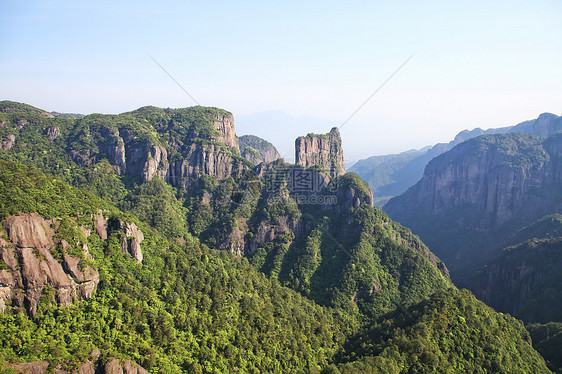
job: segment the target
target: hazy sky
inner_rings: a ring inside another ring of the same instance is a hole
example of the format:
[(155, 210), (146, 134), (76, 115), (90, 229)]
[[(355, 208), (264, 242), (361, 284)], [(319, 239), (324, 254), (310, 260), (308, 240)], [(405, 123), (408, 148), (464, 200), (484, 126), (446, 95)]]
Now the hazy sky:
[(341, 123), (362, 104), (389, 75), (413, 53), (413, 57), (362, 110), (341, 129), (346, 154), (383, 154), (450, 140), (457, 132), (466, 128), (504, 126), (535, 118), (542, 112), (562, 113), (562, 1), (321, 1), (245, 2), (223, 1), (142, 2), (138, 1), (0, 1), (0, 98), (23, 102), (51, 111), (119, 113), (147, 105), (166, 107), (183, 107), (195, 104), (148, 56), (147, 51), (178, 80), (201, 105), (222, 107), (240, 116), (270, 110), (282, 111), (293, 116), (314, 116)]

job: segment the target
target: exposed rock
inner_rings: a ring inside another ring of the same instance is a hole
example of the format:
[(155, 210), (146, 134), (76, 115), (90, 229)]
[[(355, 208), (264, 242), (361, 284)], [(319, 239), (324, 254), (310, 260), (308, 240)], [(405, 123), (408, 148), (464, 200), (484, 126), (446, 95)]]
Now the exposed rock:
[(498, 245), (516, 230), (548, 214), (562, 212), (562, 135), (556, 134), (546, 139), (524, 134), (508, 134), (504, 135), (487, 135), (469, 140), (432, 160), (427, 166), (422, 179), (404, 194), (389, 201), (385, 208), (390, 217), (411, 228), (441, 258), (446, 262), (455, 281), (461, 286), (470, 287), (471, 279), (480, 268), (499, 251)]
[(275, 221), (269, 220), (260, 222), (254, 236), (246, 240), (245, 254), (250, 255), (254, 254), (258, 248), (269, 242), (273, 242), (280, 234), (293, 233), (297, 236), (303, 235), (302, 220), (289, 216), (284, 215), (279, 217)]
[(166, 173), (162, 178), (175, 187), (181, 188), (189, 187), (203, 175), (207, 175), (214, 176), (220, 179), (239, 174), (244, 170), (245, 166), (233, 157), (231, 153), (225, 151), (221, 145), (210, 144), (202, 145), (193, 143), (184, 152), (183, 159), (171, 162)]
[[(1, 256), (8, 269), (0, 271), (0, 307), (1, 311), (10, 300), (17, 306), (25, 306), (29, 314), (34, 315), (44, 288), (48, 286), (53, 287), (56, 299), (60, 305), (70, 305), (74, 299), (82, 299), (91, 297), (99, 281), (98, 271), (88, 266), (83, 268), (79, 265), (80, 259), (65, 255), (61, 262), (57, 261), (52, 255), (50, 251), (56, 245), (53, 239), (54, 231), (51, 226), (56, 220), (46, 220), (35, 214), (28, 214), (20, 216), (11, 216), (2, 222), (10, 240), (0, 239)], [(88, 257), (87, 248), (84, 249)]]
[(60, 134), (60, 129), (57, 127), (51, 127), (47, 128), (47, 137), (50, 141), (54, 141)]
[(148, 374), (148, 372), (137, 364), (129, 360), (123, 360), (113, 359), (104, 365), (88, 361), (81, 364), (78, 370), (67, 371), (62, 369), (60, 365), (53, 369), (55, 371), (49, 371), (49, 361), (44, 361), (16, 364), (4, 364), (16, 373), (27, 374), (45, 374), (49, 372), (54, 372), (55, 374), (137, 374)]
[(516, 134), (486, 136), (467, 141), (431, 161), (426, 168), (423, 179), (403, 195), (390, 201), (385, 207), (386, 212), (402, 222), (403, 210), (416, 214), (443, 215), (457, 207), (465, 206), (473, 207), (475, 215), (470, 219), (463, 220), (462, 226), (481, 230), (489, 230), (511, 220), (531, 222), (553, 211), (562, 211), (560, 203), (553, 200), (556, 196), (537, 194), (533, 192), (548, 185), (557, 186), (562, 180), (562, 175), (558, 167), (560, 163), (557, 147), (562, 141), (562, 136), (556, 135), (542, 142), (539, 138)]
[(103, 214), (103, 212), (99, 211), (98, 214), (94, 215), (93, 219), (94, 229), (95, 231), (102, 240), (106, 240), (108, 236), (108, 223), (106, 219)]
[[(111, 118), (99, 117), (99, 121), (80, 127), (80, 136), (89, 136), (95, 133), (92, 137), (95, 144), (86, 147), (74, 148), (73, 143), (82, 144), (74, 140), (66, 150), (72, 159), (82, 166), (89, 166), (105, 158), (115, 166), (118, 174), (126, 173), (144, 183), (158, 177), (179, 188), (189, 187), (195, 184), (202, 175), (210, 175), (219, 178), (229, 177), (233, 173), (237, 173), (247, 167), (239, 157), (238, 139), (235, 133), (233, 117), (231, 113), (213, 108), (193, 109), (193, 115), (199, 116), (200, 123), (191, 123), (190, 109), (177, 109), (161, 110), (166, 119), (161, 122), (152, 118), (143, 118), (142, 107), (137, 114), (147, 126), (142, 128), (116, 127)], [(178, 132), (171, 138), (160, 134), (168, 134), (169, 129), (175, 126)], [(78, 120), (76, 124), (81, 125), (84, 120)]]
[(17, 373), (26, 374), (42, 374), (46, 373), (49, 366), (49, 363), (46, 361), (42, 361), (38, 362), (24, 363), (12, 365), (9, 367)]
[(163, 179), (164, 179), (168, 171), (168, 158), (166, 149), (164, 147), (151, 144), (149, 151), (149, 155), (145, 163), (145, 167), (142, 178), (143, 182), (147, 182), (153, 179), (157, 175)]
[(126, 152), (123, 138), (120, 135), (119, 131), (114, 129), (103, 128), (101, 132), (103, 136), (107, 139), (100, 147), (100, 151), (107, 154), (109, 160), (117, 166), (118, 166), (119, 173), (126, 171)]
[(4, 139), (1, 143), (1, 148), (3, 151), (7, 151), (11, 149), (15, 143), (15, 135), (13, 134), (8, 134), (5, 141)]
[(105, 365), (103, 373), (108, 374), (148, 374), (148, 372), (137, 364), (127, 360), (123, 362), (116, 359), (113, 359)]
[(218, 115), (214, 116), (213, 124), (215, 129), (219, 132), (219, 136), (212, 140), (223, 143), (230, 147), (238, 149), (239, 145), (238, 139), (235, 133), (234, 122), (234, 118), (232, 114), (227, 112), (226, 114), (222, 115)]
[(133, 223), (119, 221), (119, 228), (123, 233), (120, 239), (121, 244), (123, 253), (129, 253), (138, 263), (142, 263), (143, 257), (141, 248), (141, 244), (144, 239), (143, 232)]
[(306, 168), (314, 166), (318, 166), (332, 177), (339, 176), (345, 174), (345, 169), (342, 145), (340, 134), (338, 129), (334, 127), (328, 134), (309, 134), (305, 137), (300, 137), (295, 140), (295, 163)]
[(433, 158), (451, 149), (462, 142), (475, 137), (483, 135), (515, 133), (523, 133), (546, 137), (550, 136), (562, 130), (562, 117), (548, 113), (543, 113), (536, 119), (523, 122), (515, 126), (488, 129), (484, 130), (479, 128), (461, 131), (450, 143), (441, 143), (418, 150), (411, 150), (397, 154), (370, 157), (359, 161), (352, 166), (349, 171), (355, 172), (363, 179), (368, 182), (374, 193), (376, 206), (383, 206), (390, 198), (400, 195), (422, 178), (426, 166)]

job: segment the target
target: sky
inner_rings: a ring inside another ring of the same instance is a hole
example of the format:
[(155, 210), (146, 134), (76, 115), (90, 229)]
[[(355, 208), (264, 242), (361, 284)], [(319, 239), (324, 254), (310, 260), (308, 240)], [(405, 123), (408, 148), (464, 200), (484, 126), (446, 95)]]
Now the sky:
[[(122, 113), (142, 106), (181, 107), (198, 105), (221, 107), (242, 118), (265, 112), (281, 112), (295, 118), (315, 117), (340, 126), (346, 157), (354, 158), (398, 152), (450, 140), (462, 129), (485, 128), (513, 125), (535, 117), (544, 112), (562, 114), (562, 1), (546, 1), (303, 1), (266, 2), (262, 1), (133, 1), (0, 1), (0, 99), (22, 102), (50, 111), (82, 113)], [(264, 123), (258, 133), (275, 144), (275, 128), (281, 125)], [(196, 101), (192, 100), (150, 56), (154, 58)], [(364, 103), (395, 71), (396, 73), (369, 101)], [(310, 132), (303, 124), (302, 135)], [(349, 118), (364, 102), (363, 108)]]

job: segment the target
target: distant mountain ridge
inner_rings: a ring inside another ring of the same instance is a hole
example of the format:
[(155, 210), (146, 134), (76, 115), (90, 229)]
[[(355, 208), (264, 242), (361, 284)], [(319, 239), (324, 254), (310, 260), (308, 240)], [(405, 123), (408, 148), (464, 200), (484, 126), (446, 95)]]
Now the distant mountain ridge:
[(394, 155), (376, 156), (361, 160), (354, 164), (349, 170), (356, 173), (367, 182), (373, 191), (375, 204), (382, 207), (390, 198), (400, 195), (417, 182), (423, 175), (424, 170), (429, 161), (435, 157), (451, 149), (455, 146), (467, 140), (478, 136), (503, 133), (520, 133), (536, 135), (542, 137), (546, 137), (562, 130), (562, 117), (549, 113), (543, 113), (538, 118), (520, 123), (518, 125), (485, 130), (478, 128), (471, 130), (465, 130), (457, 134), (451, 142), (437, 144), (431, 147), (426, 147), (420, 150), (413, 150)]
[(511, 133), (480, 136), (459, 144), (451, 150), (433, 159), (426, 167), (423, 178), (405, 193), (392, 199), (385, 205), (385, 209), (391, 217), (411, 228), (444, 260), (450, 268), (452, 277), (466, 287), (465, 278), (482, 266), (497, 253), (497, 247), (515, 231), (548, 214), (562, 212), (562, 132), (544, 139), (534, 135)]
[(294, 117), (284, 112), (272, 110), (246, 115), (237, 115), (237, 130), (239, 134), (250, 134), (258, 136), (273, 143), (281, 155), (282, 158), (289, 162), (294, 162), (294, 140), (305, 132), (322, 133), (326, 132), (333, 127), (340, 124), (335, 121), (309, 116)]
[[(114, 357), (123, 360), (122, 372), (141, 372), (129, 359), (151, 372), (173, 373), (190, 372), (439, 372), (549, 372), (521, 323), (510, 316), (497, 313), (465, 291), (460, 291), (449, 281), (446, 267), (411, 231), (393, 221), (381, 210), (372, 206), (372, 191), (354, 172), (332, 178), (321, 169), (325, 163), (341, 165), (338, 151), (341, 141), (337, 132), (307, 137), (302, 155), (306, 165), (290, 165), (281, 160), (255, 165), (241, 157), (232, 117), (226, 110), (201, 107), (173, 109), (146, 107), (118, 115), (90, 115), (80, 118), (57, 118), (27, 111), (0, 112), (1, 161), (0, 207), (9, 221), (21, 213), (66, 219), (48, 247), (35, 251), (17, 239), (9, 223), (6, 237), (17, 247), (11, 253), (33, 253), (38, 262), (51, 253), (84, 255), (80, 266), (98, 268), (99, 282), (92, 296), (69, 306), (56, 302), (52, 287), (44, 287), (38, 300), (35, 319), (20, 313), (19, 296), (6, 298), (4, 313), (0, 313), (0, 370), (21, 364), (38, 372), (71, 371), (113, 362)], [(18, 265), (2, 249), (1, 276), (7, 281), (18, 274)], [(68, 259), (60, 265), (73, 272), (76, 259)], [(134, 221), (143, 234), (135, 231), (125, 223)], [(321, 146), (313, 147), (314, 139), (330, 140)], [(142, 257), (135, 249), (142, 239)], [(98, 209), (110, 211), (102, 220)], [(25, 260), (20, 271), (27, 273)], [(3, 280), (0, 291), (6, 293)]]

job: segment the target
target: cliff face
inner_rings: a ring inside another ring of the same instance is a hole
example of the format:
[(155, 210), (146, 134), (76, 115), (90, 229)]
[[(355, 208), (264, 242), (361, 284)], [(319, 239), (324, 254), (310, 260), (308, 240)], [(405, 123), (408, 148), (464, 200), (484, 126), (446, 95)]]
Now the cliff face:
[(455, 138), (448, 143), (441, 143), (416, 151), (412, 150), (397, 154), (381, 156), (373, 156), (359, 161), (351, 167), (349, 171), (355, 172), (363, 179), (368, 182), (374, 193), (376, 206), (383, 206), (391, 198), (402, 194), (422, 178), (426, 165), (434, 158), (445, 152), (450, 150), (455, 146), (467, 140), (483, 135), (516, 133), (536, 135), (542, 137), (549, 137), (562, 129), (562, 117), (547, 113), (543, 113), (536, 119), (526, 121), (514, 126), (484, 130), (480, 128), (465, 130), (457, 134)]
[(497, 252), (495, 248), (515, 230), (548, 214), (562, 212), (562, 201), (559, 196), (562, 191), (562, 136), (558, 134), (545, 139), (523, 134), (503, 135), (488, 135), (467, 141), (431, 161), (426, 168), (422, 179), (401, 196), (391, 199), (384, 209), (394, 219), (411, 228), (447, 263), (454, 277), (456, 271), (474, 271), (481, 266)]
[[(57, 244), (68, 247), (70, 244), (61, 239), (55, 244), (55, 232), (52, 227), (57, 224), (56, 220), (46, 220), (36, 215), (29, 214), (20, 216), (12, 216), (1, 222), (9, 239), (0, 238), (1, 258), (6, 268), (0, 271), (0, 311), (4, 310), (6, 303), (13, 302), (16, 306), (25, 307), (30, 314), (34, 315), (40, 298), (45, 287), (53, 287), (56, 300), (62, 305), (71, 305), (74, 298), (82, 299), (91, 297), (99, 280), (98, 271), (89, 266), (81, 264), (80, 258), (64, 254), (61, 260), (55, 259), (51, 252)], [(83, 257), (91, 260), (87, 246), (83, 244)]]
[(28, 214), (17, 216), (11, 216), (1, 222), (7, 236), (0, 238), (0, 256), (2, 267), (0, 271), (0, 313), (10, 304), (25, 309), (29, 314), (34, 315), (40, 298), (47, 286), (53, 288), (55, 301), (62, 305), (71, 305), (75, 299), (79, 300), (90, 298), (93, 294), (99, 281), (98, 271), (91, 265), (94, 260), (90, 254), (85, 239), (95, 232), (104, 241), (111, 232), (119, 232), (123, 252), (131, 255), (140, 264), (143, 258), (141, 246), (144, 236), (135, 224), (121, 221), (117, 221), (116, 227), (111, 228), (101, 212), (93, 217), (93, 228), (79, 227), (83, 239), (74, 243), (60, 237), (59, 230), (62, 221), (56, 218), (47, 220), (36, 214)]
[[(192, 108), (173, 110), (165, 110), (149, 107), (130, 113), (114, 116), (87, 116), (78, 120), (70, 135), (66, 150), (75, 162), (83, 166), (93, 164), (106, 157), (115, 167), (117, 173), (130, 175), (144, 183), (158, 177), (179, 188), (191, 186), (201, 175), (210, 175), (221, 179), (240, 172), (244, 169), (244, 164), (239, 156), (239, 145), (234, 126), (234, 119), (231, 113), (213, 108)], [(136, 126), (132, 126), (126, 122), (141, 122)]]
[[(53, 371), (58, 374), (148, 374), (148, 372), (137, 364), (129, 360), (124, 360), (112, 359), (104, 364), (100, 362), (94, 362), (88, 361), (81, 364), (77, 370), (70, 371), (62, 369), (60, 364)], [(24, 374), (44, 374), (52, 372), (52, 367), (50, 366), (48, 361), (40, 361), (38, 362), (32, 362), (16, 364), (6, 364), (4, 368), (8, 368), (14, 372)], [(97, 354), (99, 356), (99, 350)]]
[(314, 166), (318, 166), (323, 170), (329, 173), (331, 177), (339, 176), (345, 174), (345, 169), (342, 144), (341, 138), (338, 129), (334, 127), (328, 134), (310, 134), (305, 137), (300, 137), (295, 140), (295, 163), (306, 168)]
[(556, 135), (543, 141), (536, 137), (514, 134), (487, 136), (468, 141), (431, 161), (426, 168), (423, 178), (413, 187), (401, 196), (393, 199), (385, 206), (385, 210), (393, 217), (399, 220), (407, 216), (421, 214), (431, 216), (443, 215), (461, 207), (472, 210), (473, 216), (463, 218), (463, 227), (481, 230), (490, 230), (509, 221), (515, 220), (528, 223), (550, 213), (562, 210), (562, 206), (549, 186), (556, 188), (561, 181), (560, 161), (562, 137)]
[(250, 135), (244, 135), (239, 138), (240, 151), (242, 156), (251, 163), (256, 165), (262, 162), (269, 163), (281, 158), (281, 157), (277, 150), (272, 144), (265, 140), (256, 136)]

